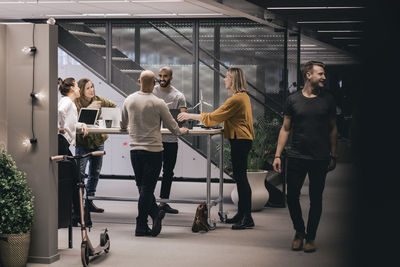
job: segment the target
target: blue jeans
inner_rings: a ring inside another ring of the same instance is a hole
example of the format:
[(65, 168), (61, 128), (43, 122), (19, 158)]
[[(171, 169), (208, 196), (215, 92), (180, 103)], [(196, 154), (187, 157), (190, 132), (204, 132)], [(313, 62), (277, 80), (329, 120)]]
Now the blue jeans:
[[(80, 161), (80, 169), (81, 173), (85, 173), (86, 167), (89, 160), (89, 170), (88, 179), (86, 185), (87, 195), (90, 196), (94, 196), (95, 194), (99, 178), (100, 173), (102, 166), (103, 156), (90, 156), (86, 158), (82, 158)], [(90, 149), (78, 146), (76, 147), (75, 152), (76, 155), (82, 155), (90, 152), (97, 151), (103, 151), (104, 149), (104, 144), (92, 149)]]

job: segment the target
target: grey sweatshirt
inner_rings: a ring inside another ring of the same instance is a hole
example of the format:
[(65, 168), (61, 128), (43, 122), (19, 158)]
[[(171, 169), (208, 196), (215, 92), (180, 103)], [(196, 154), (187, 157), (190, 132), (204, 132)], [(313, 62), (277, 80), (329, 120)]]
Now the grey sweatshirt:
[(174, 135), (181, 135), (181, 133), (177, 123), (171, 115), (165, 102), (152, 94), (153, 93), (146, 93), (139, 91), (128, 96), (125, 100), (122, 107), (121, 128), (126, 130), (129, 125), (130, 146), (132, 150), (144, 150), (152, 152), (159, 152), (163, 150), (161, 131), (161, 121)]

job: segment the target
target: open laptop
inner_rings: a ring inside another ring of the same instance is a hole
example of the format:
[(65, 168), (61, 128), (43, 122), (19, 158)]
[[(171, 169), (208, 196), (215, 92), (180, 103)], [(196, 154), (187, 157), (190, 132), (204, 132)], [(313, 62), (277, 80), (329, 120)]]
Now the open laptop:
[(99, 111), (99, 109), (87, 108), (81, 108), (79, 114), (78, 122), (84, 123), (90, 128), (96, 127), (95, 123), (96, 123)]
[(121, 112), (120, 108), (116, 107), (114, 108), (102, 107), (101, 112), (101, 118), (104, 120), (112, 120), (112, 127), (116, 127), (119, 128), (120, 126), (121, 116)]

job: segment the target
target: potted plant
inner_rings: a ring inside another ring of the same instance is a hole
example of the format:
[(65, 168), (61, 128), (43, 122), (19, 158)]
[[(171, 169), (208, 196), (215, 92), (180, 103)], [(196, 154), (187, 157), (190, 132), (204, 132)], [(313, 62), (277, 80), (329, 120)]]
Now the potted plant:
[[(278, 116), (273, 114), (269, 114), (266, 116), (257, 116), (253, 126), (255, 135), (253, 142), (252, 148), (249, 153), (248, 158), (248, 168), (247, 175), (252, 192), (252, 211), (257, 211), (263, 209), (269, 198), (269, 193), (265, 186), (265, 181), (268, 171), (272, 170), (272, 161), (273, 161), (280, 129), (281, 129), (282, 119)], [(235, 187), (231, 194), (232, 200), (236, 205), (238, 201), (237, 188)], [(225, 158), (228, 168), (231, 167), (231, 163), (228, 158)], [(228, 147), (226, 147), (224, 152), (227, 152)], [(229, 153), (224, 153), (230, 155), (230, 150)]]
[(33, 197), (32, 192), (27, 183), (26, 178), (26, 174), (18, 169), (15, 162), (9, 154), (2, 148), (0, 156), (0, 264), (5, 267), (10, 266), (26, 266), (29, 251), (30, 239), (30, 232), (33, 222), (34, 211), (33, 206)]

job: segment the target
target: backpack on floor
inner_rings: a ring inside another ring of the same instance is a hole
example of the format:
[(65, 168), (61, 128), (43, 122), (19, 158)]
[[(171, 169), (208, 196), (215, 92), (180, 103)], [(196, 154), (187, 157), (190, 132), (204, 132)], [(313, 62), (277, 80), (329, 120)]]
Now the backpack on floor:
[(210, 228), (210, 227), (207, 220), (208, 220), (208, 211), (206, 203), (202, 203), (197, 207), (194, 220), (192, 227), (192, 231), (195, 232), (204, 231), (208, 232)]

